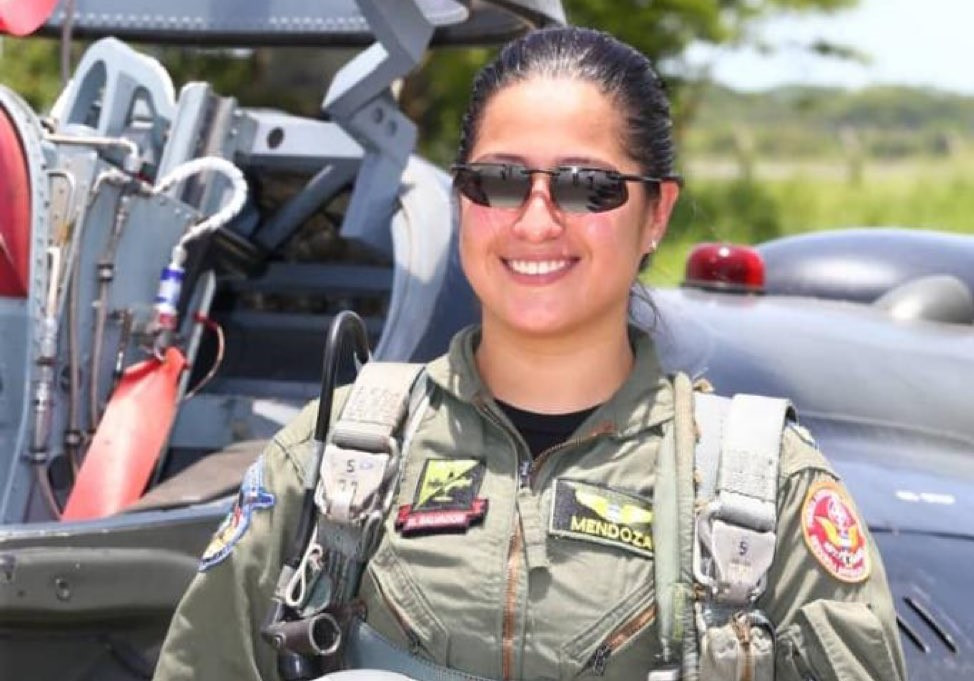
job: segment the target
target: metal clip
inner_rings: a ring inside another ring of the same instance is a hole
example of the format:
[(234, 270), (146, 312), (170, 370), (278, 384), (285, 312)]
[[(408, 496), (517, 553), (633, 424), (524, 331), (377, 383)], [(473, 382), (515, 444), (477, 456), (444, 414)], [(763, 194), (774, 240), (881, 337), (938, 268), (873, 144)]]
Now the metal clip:
[(315, 493), (315, 503), (324, 515), (331, 521), (349, 524), (363, 524), (371, 512), (382, 505), (385, 498), (385, 488), (397, 466), (399, 455), (397, 443), (390, 438), (390, 453), (375, 453), (343, 448), (331, 443), (326, 445), (320, 471), (320, 478)]
[[(767, 572), (773, 560), (775, 544), (775, 532), (761, 532), (726, 521), (718, 517), (721, 509), (719, 502), (712, 502), (698, 514), (696, 526), (696, 538), (693, 549), (693, 569), (696, 580), (710, 590), (713, 597), (720, 602), (743, 604), (753, 602), (765, 589)], [(704, 548), (708, 556), (704, 556)]]

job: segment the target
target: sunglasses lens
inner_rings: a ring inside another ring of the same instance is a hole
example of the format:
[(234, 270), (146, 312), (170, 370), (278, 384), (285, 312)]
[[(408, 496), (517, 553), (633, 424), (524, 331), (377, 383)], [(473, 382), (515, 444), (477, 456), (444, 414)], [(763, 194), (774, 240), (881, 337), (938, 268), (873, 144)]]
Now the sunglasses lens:
[(470, 200), (480, 205), (501, 208), (517, 208), (522, 204), (530, 189), (530, 176), (517, 166), (483, 164), (485, 165), (471, 165), (457, 169), (454, 182), (457, 189)]
[(572, 213), (601, 212), (617, 208), (626, 202), (628, 195), (625, 182), (607, 171), (599, 169), (562, 168), (552, 179), (551, 190), (553, 197), (562, 210)]

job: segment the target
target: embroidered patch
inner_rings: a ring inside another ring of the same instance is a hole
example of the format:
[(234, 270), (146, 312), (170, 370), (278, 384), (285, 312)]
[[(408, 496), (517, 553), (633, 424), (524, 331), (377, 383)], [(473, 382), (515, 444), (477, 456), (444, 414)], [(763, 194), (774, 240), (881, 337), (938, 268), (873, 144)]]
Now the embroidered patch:
[(653, 513), (651, 501), (638, 496), (588, 483), (559, 479), (556, 483), (549, 528), (549, 533), (554, 536), (572, 538), (620, 548), (649, 558), (653, 555), (652, 528)]
[(263, 487), (263, 461), (262, 457), (248, 468), (237, 496), (234, 506), (221, 523), (202, 555), (198, 571), (203, 572), (224, 560), (231, 552), (236, 543), (243, 537), (249, 526), (253, 511), (272, 507), (275, 503), (275, 496)]
[(808, 492), (802, 507), (802, 528), (805, 541), (809, 549), (829, 574), (841, 581), (851, 583), (861, 582), (868, 578), (871, 567), (868, 549), (860, 520), (855, 514), (845, 492), (834, 482), (826, 481), (813, 486)]
[(485, 466), (483, 462), (472, 459), (428, 459), (425, 463), (420, 477), (413, 503), (399, 507), (394, 527), (405, 536), (416, 534), (447, 531), (465, 532), (472, 523), (482, 520), (487, 510), (488, 500), (477, 496), (484, 478)]

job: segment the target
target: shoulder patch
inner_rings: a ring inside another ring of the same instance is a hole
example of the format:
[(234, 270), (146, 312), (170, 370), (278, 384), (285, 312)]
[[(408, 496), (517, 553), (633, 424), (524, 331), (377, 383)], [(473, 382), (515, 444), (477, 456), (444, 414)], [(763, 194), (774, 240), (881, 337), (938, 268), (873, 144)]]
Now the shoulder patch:
[(263, 487), (263, 457), (259, 457), (247, 470), (233, 507), (221, 523), (202, 555), (199, 567), (200, 572), (206, 571), (227, 558), (248, 529), (253, 511), (271, 508), (276, 502), (275, 496)]
[(607, 545), (648, 557), (653, 556), (652, 531), (653, 509), (652, 502), (639, 496), (585, 482), (557, 479), (548, 532), (553, 536), (570, 538)]
[(813, 485), (808, 492), (802, 507), (801, 517), (803, 536), (810, 551), (829, 574), (840, 581), (848, 583), (858, 583), (867, 579), (871, 571), (870, 556), (865, 535), (862, 526), (845, 491), (835, 481), (827, 480)]

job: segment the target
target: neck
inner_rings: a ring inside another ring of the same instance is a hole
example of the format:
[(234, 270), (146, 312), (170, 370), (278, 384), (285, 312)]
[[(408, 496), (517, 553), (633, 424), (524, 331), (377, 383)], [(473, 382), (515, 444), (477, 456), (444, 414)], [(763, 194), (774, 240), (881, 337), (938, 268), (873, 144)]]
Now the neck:
[(524, 410), (552, 414), (578, 411), (606, 402), (624, 382), (632, 369), (633, 357), (625, 324), (616, 324), (609, 328), (584, 330), (569, 334), (560, 334), (555, 338), (526, 335), (484, 318), (481, 341), (476, 353), (476, 361), (483, 380), (496, 398)]

